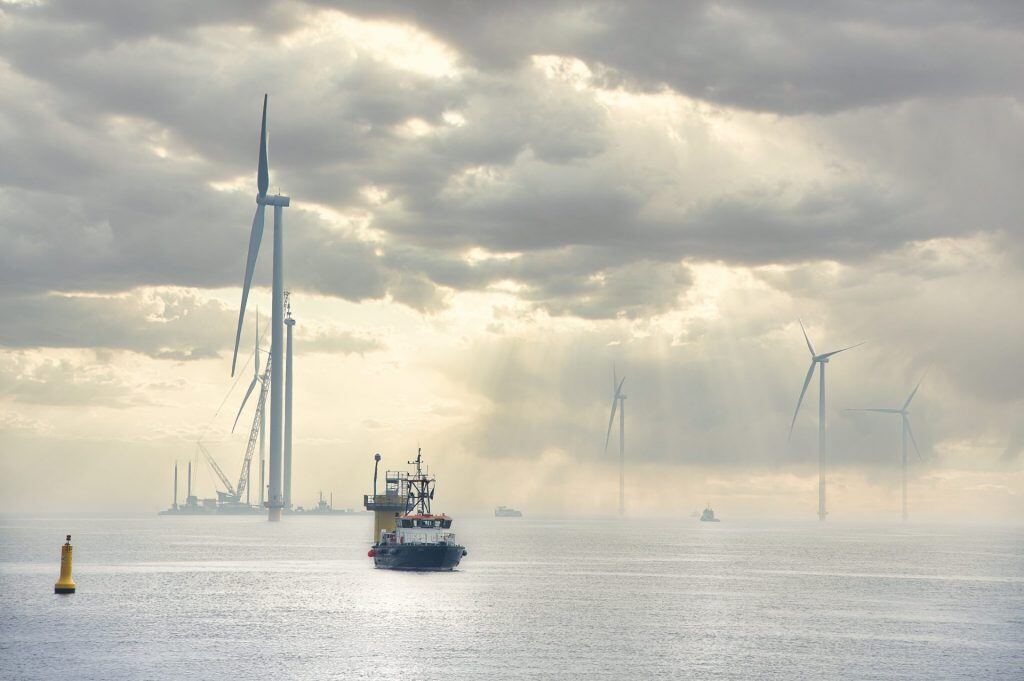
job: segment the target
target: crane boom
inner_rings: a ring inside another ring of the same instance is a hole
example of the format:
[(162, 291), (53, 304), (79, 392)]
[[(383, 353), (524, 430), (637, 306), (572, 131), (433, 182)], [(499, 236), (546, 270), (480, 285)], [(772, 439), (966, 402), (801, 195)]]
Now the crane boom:
[(248, 468), (254, 454), (259, 434), (260, 424), (270, 386), (271, 363), (268, 362), (261, 380), (261, 388), (243, 462), (237, 487), (239, 499), (243, 495), (249, 482), (248, 477)]
[(201, 441), (197, 441), (197, 445), (204, 455), (208, 463), (220, 480), (227, 491), (227, 496), (232, 497), (237, 497), (235, 489), (215, 460), (202, 443)]

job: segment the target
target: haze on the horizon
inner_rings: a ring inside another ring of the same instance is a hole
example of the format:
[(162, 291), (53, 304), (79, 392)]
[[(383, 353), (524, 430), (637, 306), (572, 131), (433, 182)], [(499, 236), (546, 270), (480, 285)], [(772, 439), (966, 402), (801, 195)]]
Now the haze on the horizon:
[[(321, 488), (341, 507), (356, 506), (369, 487), (373, 451), (398, 466), (422, 444), (447, 509), (485, 510), (499, 503), (548, 512), (612, 513), (617, 503), (617, 456), (603, 453), (614, 362), (627, 378), (627, 508), (636, 515), (712, 502), (722, 515), (777, 514), (813, 519), (816, 506), (816, 381), (787, 443), (787, 430), (809, 357), (796, 320), (803, 317), (819, 349), (869, 341), (829, 364), (831, 518), (899, 517), (898, 420), (841, 411), (846, 407), (898, 406), (930, 366), (911, 413), (924, 460), (911, 459), (910, 518), (1008, 519), (1024, 512), (1024, 364), (1021, 360), (1024, 175), (1024, 6), (940, 0), (913, 3), (593, 2), (449, 2), (43, 2), (0, 1), (0, 479), (0, 510), (154, 510), (170, 504), (170, 466), (193, 456), (200, 434), (232, 479), (239, 470), (247, 425), (228, 433), (249, 370), (222, 409), (253, 203), (260, 103), (269, 92), (271, 186), (293, 197), (286, 219), (286, 276), (297, 320), (295, 500), (310, 505)], [(269, 250), (263, 250), (251, 309), (268, 310)], [(213, 495), (212, 479), (203, 466), (199, 493)]]

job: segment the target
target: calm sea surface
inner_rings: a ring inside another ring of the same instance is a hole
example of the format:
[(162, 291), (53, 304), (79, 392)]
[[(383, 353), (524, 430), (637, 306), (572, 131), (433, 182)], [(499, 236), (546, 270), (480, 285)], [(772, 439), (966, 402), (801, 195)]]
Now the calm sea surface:
[[(1014, 529), (732, 523), (702, 524), (688, 518), (678, 526), (655, 520), (457, 519), (456, 527), (470, 554), (455, 573), (411, 574), (374, 570), (366, 554), (370, 543), (371, 517), (289, 518), (276, 526), (255, 518), (0, 518), (0, 679), (543, 679), (552, 678), (615, 679), (680, 678), (1024, 679), (1024, 530)], [(76, 595), (53, 595), (64, 533), (74, 534)]]

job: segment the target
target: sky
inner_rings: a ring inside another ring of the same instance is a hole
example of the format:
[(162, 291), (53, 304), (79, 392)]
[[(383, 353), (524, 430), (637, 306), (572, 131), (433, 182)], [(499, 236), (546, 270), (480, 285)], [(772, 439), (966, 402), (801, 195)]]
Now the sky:
[[(502, 503), (538, 513), (612, 514), (617, 506), (617, 441), (604, 448), (614, 370), (626, 378), (627, 510), (636, 516), (692, 510), (710, 502), (722, 516), (815, 518), (817, 477), (817, 381), (787, 434), (810, 358), (797, 319), (821, 352), (865, 341), (828, 364), (829, 517), (894, 519), (899, 513), (899, 418), (845, 409), (899, 406), (923, 377), (910, 417), (920, 450), (910, 464), (911, 517), (982, 522), (1024, 518), (1024, 364), (1020, 357), (1024, 288), (1021, 178), (1024, 162), (1024, 7), (1015, 2), (576, 2), (22, 1), (0, 2), (0, 511), (152, 512), (171, 503), (171, 467), (195, 458), (200, 438), (233, 479), (241, 466), (251, 412), (230, 432), (252, 365), (229, 373), (254, 196), (261, 99), (269, 93), (270, 187), (293, 198), (285, 214), (285, 276), (296, 320), (294, 499), (309, 506), (322, 489), (340, 507), (355, 507), (370, 487), (374, 451), (399, 468), (422, 446), (445, 510), (484, 512)], [(249, 309), (270, 310), (270, 238), (265, 239)], [(213, 496), (213, 476), (200, 463), (196, 492)], [(247, 316), (240, 363), (251, 355), (255, 321)]]

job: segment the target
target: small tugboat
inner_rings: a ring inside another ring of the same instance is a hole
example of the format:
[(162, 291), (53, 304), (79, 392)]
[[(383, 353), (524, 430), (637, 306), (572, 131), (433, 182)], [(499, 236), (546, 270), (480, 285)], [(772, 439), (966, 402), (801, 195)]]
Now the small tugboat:
[(406, 501), (404, 513), (395, 518), (394, 529), (386, 528), (381, 530), (377, 541), (367, 554), (374, 559), (375, 567), (386, 569), (426, 571), (452, 571), (467, 553), (464, 547), (456, 542), (455, 533), (450, 531), (452, 518), (444, 514), (431, 513), (431, 502), (434, 496), (435, 479), (422, 471), (422, 450), (418, 450), (416, 461), (407, 462), (415, 465), (415, 473), (402, 478)]
[(720, 522), (720, 520), (714, 516), (714, 512), (709, 505), (703, 510), (700, 516), (700, 521), (705, 522)]
[(494, 512), (494, 517), (522, 517), (523, 513), (519, 510), (504, 506), (498, 506)]

